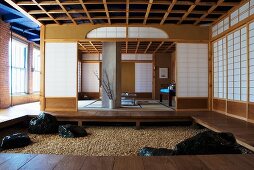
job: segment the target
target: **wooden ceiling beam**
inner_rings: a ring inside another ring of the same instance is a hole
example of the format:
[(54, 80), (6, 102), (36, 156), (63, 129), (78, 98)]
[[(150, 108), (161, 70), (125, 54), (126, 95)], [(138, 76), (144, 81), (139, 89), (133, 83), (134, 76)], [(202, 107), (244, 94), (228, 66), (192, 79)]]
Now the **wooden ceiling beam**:
[(216, 5), (214, 5), (209, 9), (207, 13), (203, 14), (200, 18), (201, 19), (199, 19), (193, 24), (196, 25), (200, 23), (200, 22), (215, 10), (218, 6), (224, 2), (224, 0), (219, 0)]
[(89, 41), (90, 45), (98, 52), (96, 53), (101, 53), (99, 51), (94, 45), (91, 41)]
[(176, 43), (174, 41), (172, 44), (167, 47), (168, 48), (163, 51), (166, 52), (172, 48)]
[(126, 41), (125, 44), (126, 42), (125, 48), (125, 52), (128, 53), (128, 41), (126, 39)]
[(103, 0), (103, 3), (106, 14), (107, 18), (109, 24), (111, 24), (111, 22), (109, 13), (107, 5), (107, 1), (105, 0)]
[(90, 53), (90, 52), (84, 45), (79, 42), (78, 43), (86, 52)]
[(162, 41), (158, 46), (153, 53), (156, 53), (164, 43), (164, 41)]
[(187, 18), (190, 13), (191, 13), (201, 0), (196, 0), (195, 3), (196, 4), (191, 5), (188, 10), (183, 16), (179, 22), (176, 24), (181, 24), (183, 21), (184, 20)]
[(140, 41), (138, 41), (135, 51), (135, 55), (138, 51), (139, 45), (140, 45)]
[[(239, 5), (239, 2), (224, 2), (219, 5), (221, 6), (232, 6), (233, 7)], [(247, 1), (246, 0), (246, 2), (247, 2)]]
[[(129, 22), (129, 0), (126, 0), (126, 23), (128, 26)], [(127, 28), (128, 30), (128, 27)]]
[(93, 20), (91, 18), (90, 14), (87, 9), (83, 1), (84, 0), (79, 0), (79, 2), (80, 2), (82, 7), (88, 18), (91, 24), (94, 24)]
[(153, 0), (149, 0), (149, 5), (148, 3), (147, 9), (143, 23), (144, 24), (146, 24), (147, 20), (149, 16), (150, 11), (153, 3)]
[(164, 15), (160, 23), (161, 26), (165, 21), (167, 18), (169, 14), (172, 10), (177, 1), (178, 0), (173, 0), (169, 7), (168, 7), (167, 11)]
[(52, 19), (55, 23), (60, 25), (60, 23), (50, 14), (40, 5), (38, 4), (37, 0), (32, 0), (42, 11)]
[(76, 22), (68, 12), (64, 6), (59, 0), (55, 0), (57, 3), (62, 9), (65, 13), (76, 26), (78, 24)]
[(147, 53), (147, 52), (150, 47), (152, 43), (151, 41), (146, 48), (145, 52), (143, 53)]

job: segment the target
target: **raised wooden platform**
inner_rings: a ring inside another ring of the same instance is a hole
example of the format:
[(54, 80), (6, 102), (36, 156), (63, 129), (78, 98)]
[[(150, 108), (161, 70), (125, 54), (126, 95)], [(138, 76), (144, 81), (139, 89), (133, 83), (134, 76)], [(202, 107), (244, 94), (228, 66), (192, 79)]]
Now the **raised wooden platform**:
[(78, 170), (82, 169), (89, 170), (164, 170), (168, 169), (177, 170), (191, 170), (212, 169), (216, 170), (220, 169), (229, 170), (240, 170), (238, 169), (250, 170), (254, 169), (254, 155), (213, 155), (207, 156), (203, 155), (197, 156), (180, 156), (158, 157), (140, 157), (136, 156), (128, 157), (99, 157), (77, 156), (65, 155), (25, 154), (0, 154), (0, 169), (33, 169), (52, 170), (50, 169), (59, 170), (67, 169), (70, 170)]
[[(206, 111), (198, 112), (186, 112), (164, 111), (132, 111), (106, 110), (102, 111), (98, 110), (88, 110), (90, 111), (70, 112), (58, 112), (50, 113), (56, 116), (58, 120), (63, 121), (77, 121), (79, 125), (84, 124), (87, 122), (95, 121), (98, 122), (132, 122), (136, 123), (136, 127), (139, 129), (143, 122), (153, 122), (176, 121), (180, 121), (187, 120), (195, 122), (200, 124), (212, 130), (219, 132), (230, 132), (234, 134), (239, 144), (240, 144), (254, 151), (254, 124), (241, 120), (234, 118), (215, 112)], [(0, 128), (5, 127), (26, 119), (30, 117), (34, 117), (40, 113), (39, 108), (35, 109), (28, 105), (25, 108), (25, 104), (20, 106), (14, 107), (9, 109), (0, 111)]]

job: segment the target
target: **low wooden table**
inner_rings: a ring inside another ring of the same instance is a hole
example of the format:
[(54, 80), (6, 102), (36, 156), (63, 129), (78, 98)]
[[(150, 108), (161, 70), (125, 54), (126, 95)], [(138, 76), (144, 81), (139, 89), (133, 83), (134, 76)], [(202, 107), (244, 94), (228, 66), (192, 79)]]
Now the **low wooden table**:
[[(135, 100), (137, 96), (137, 94), (135, 93), (122, 93), (121, 96), (121, 103), (125, 102), (129, 102), (132, 104), (129, 104), (134, 106), (136, 104), (136, 100)], [(121, 105), (125, 105), (127, 104), (123, 104)]]

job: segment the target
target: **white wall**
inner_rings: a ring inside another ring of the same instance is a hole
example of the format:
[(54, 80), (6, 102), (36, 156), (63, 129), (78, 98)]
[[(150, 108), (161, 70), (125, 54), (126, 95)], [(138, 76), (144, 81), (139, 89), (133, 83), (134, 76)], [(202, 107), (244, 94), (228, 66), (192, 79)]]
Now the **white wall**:
[(51, 43), (47, 42), (45, 46), (45, 97), (76, 97), (77, 83), (77, 43)]
[(176, 78), (177, 84), (176, 83), (177, 90), (177, 97), (208, 97), (208, 44), (203, 44), (181, 43), (177, 43), (176, 48), (176, 56), (177, 66), (176, 64), (177, 72)]
[(95, 73), (99, 75), (100, 71), (99, 70), (99, 63), (82, 63), (82, 92), (99, 92), (99, 81), (95, 75)]

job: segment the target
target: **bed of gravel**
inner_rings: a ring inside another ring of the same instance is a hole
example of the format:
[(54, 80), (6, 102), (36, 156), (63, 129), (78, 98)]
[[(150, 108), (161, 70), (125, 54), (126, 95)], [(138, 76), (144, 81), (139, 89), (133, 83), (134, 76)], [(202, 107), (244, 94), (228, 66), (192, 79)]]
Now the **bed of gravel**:
[(87, 127), (86, 129), (89, 134), (88, 136), (79, 138), (62, 138), (56, 134), (52, 135), (41, 135), (29, 134), (30, 137), (33, 143), (27, 147), (2, 151), (8, 153), (22, 153), (45, 154), (67, 154), (76, 155), (99, 156), (118, 156), (137, 155), (137, 151), (141, 148), (146, 146), (159, 148), (160, 147), (168, 148), (172, 148), (178, 143), (187, 138), (191, 137), (205, 130), (195, 128), (191, 126), (179, 126), (157, 127), (145, 127), (139, 130), (136, 130), (132, 127), (125, 127), (99, 126), (91, 127)]

